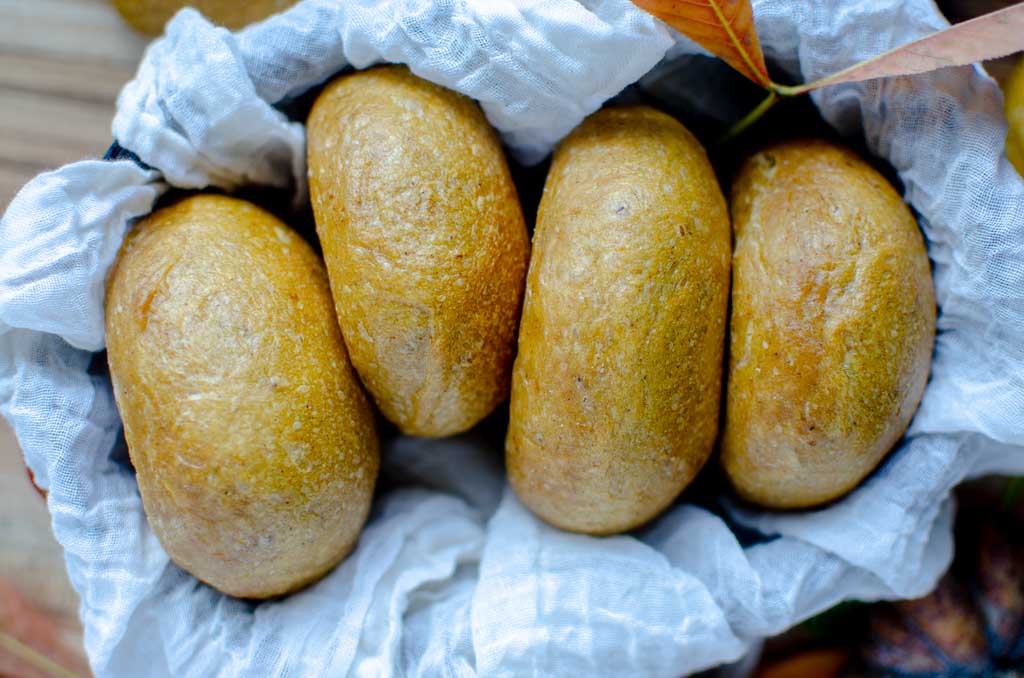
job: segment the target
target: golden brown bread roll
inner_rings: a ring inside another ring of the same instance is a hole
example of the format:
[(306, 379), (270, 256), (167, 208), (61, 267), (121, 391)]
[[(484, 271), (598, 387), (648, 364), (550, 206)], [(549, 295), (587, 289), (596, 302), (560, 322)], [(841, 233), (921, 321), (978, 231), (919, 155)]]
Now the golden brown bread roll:
[(244, 1), (232, 0), (113, 0), (117, 9), (126, 22), (138, 31), (151, 35), (161, 34), (167, 21), (178, 11), (186, 6), (195, 8), (213, 23), (232, 29), (238, 29), (286, 9), (295, 4), (299, 0), (248, 0)]
[(294, 590), (322, 576), (352, 549), (367, 516), (378, 468), (378, 447), (372, 411), (350, 365), (334, 315), (325, 269), (308, 244), (274, 216), (242, 200), (206, 195), (193, 197), (149, 215), (129, 233), (108, 279), (106, 314), (108, 358), (115, 395), (148, 520), (167, 553), (179, 566), (221, 591), (239, 597), (263, 598)]
[(871, 472), (904, 432), (920, 400), (928, 375), (935, 329), (935, 298), (925, 244), (910, 210), (882, 176), (852, 152), (822, 141), (799, 141), (776, 146), (752, 156), (742, 168), (733, 186), (732, 211), (735, 235), (730, 352), (722, 463), (740, 496), (768, 507), (801, 508), (832, 500), (849, 491)]
[(1024, 177), (1024, 57), (1020, 57), (1004, 87), (1004, 107), (1008, 125), (1006, 144), (1006, 153), (1008, 158), (1020, 174)]
[(384, 415), (406, 434), (444, 437), (470, 428), (506, 398), (529, 247), (521, 209), (498, 138), (474, 101), (415, 77), (405, 67), (387, 66), (342, 76), (329, 84), (318, 98), (308, 119), (308, 155), (311, 198), (342, 331), (356, 370)]
[(644, 523), (665, 508), (695, 476), (710, 454), (717, 430), (729, 276), (730, 236), (727, 206), (702, 146), (679, 122), (648, 107), (604, 109), (589, 118), (562, 143), (555, 155), (540, 204), (513, 378), (510, 421), (506, 446), (509, 479), (521, 500), (546, 521), (563, 529), (596, 534), (616, 533)]

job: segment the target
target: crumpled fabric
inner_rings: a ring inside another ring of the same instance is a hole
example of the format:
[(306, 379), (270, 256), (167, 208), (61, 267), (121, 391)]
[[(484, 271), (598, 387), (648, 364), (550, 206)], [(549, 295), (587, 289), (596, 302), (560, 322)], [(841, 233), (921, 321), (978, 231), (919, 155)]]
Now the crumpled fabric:
[[(191, 9), (177, 14), (121, 96), (112, 132), (155, 171), (126, 162), (80, 162), (38, 177), (18, 194), (0, 223), (0, 411), (11, 424), (47, 500), (73, 585), (80, 595), (87, 654), (98, 676), (320, 676), (681, 675), (739, 659), (759, 641), (845, 599), (893, 599), (920, 596), (932, 587), (953, 556), (951, 489), (964, 478), (991, 473), (1024, 474), (1024, 184), (1004, 157), (1000, 90), (979, 68), (954, 68), (923, 75), (831, 87), (812, 95), (825, 121), (895, 167), (928, 241), (940, 311), (931, 380), (906, 437), (875, 474), (849, 496), (823, 509), (788, 514), (754, 510), (728, 499), (708, 508), (682, 500), (645, 528), (626, 535), (598, 539), (557, 531), (532, 516), (509, 489), (503, 475), (500, 423), (440, 442), (397, 437), (385, 441), (381, 489), (357, 549), (323, 580), (290, 597), (256, 604), (225, 597), (172, 565), (148, 526), (124, 445), (103, 354), (103, 279), (130, 221), (147, 213), (166, 187), (234, 189), (251, 182), (284, 188), (305, 199), (304, 129), (274, 105), (300, 95), (348, 65), (359, 68), (381, 61), (404, 62), (421, 76), (476, 98), (513, 153), (524, 162), (537, 162), (580, 120), (663, 61), (698, 49), (624, 0), (383, 0), (307, 0), (283, 14), (235, 34), (213, 27)], [(814, 3), (760, 0), (753, 5), (766, 56), (780, 69), (804, 80), (820, 77), (947, 25), (929, 0), (826, 0)]]

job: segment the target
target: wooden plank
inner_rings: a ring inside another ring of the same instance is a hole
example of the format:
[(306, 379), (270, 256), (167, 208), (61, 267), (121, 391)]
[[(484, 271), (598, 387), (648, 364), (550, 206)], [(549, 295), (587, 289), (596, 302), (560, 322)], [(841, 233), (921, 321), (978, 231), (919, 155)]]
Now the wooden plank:
[[(0, 629), (8, 643), (16, 643), (42, 654), (59, 665), (80, 675), (86, 675), (88, 668), (82, 645), (77, 596), (71, 587), (66, 575), (63, 552), (52, 535), (49, 515), (44, 500), (30, 483), (16, 439), (6, 423), (0, 420)], [(0, 675), (39, 675), (31, 665), (18, 660), (7, 647), (0, 647)]]
[(99, 62), (133, 65), (137, 63), (148, 40), (127, 27), (108, 3), (71, 0), (0, 0), (0, 48), (5, 52), (17, 52), (55, 57), (65, 60), (90, 60)]
[(0, 0), (0, 212), (23, 185), (39, 172), (81, 159), (100, 157), (111, 142), (110, 126), (115, 110), (116, 98), (123, 85), (134, 76), (138, 61), (148, 41), (123, 23), (110, 2), (103, 0)]
[[(132, 76), (148, 39), (133, 33), (121, 20), (107, 0), (0, 0), (0, 211), (24, 183), (43, 170), (88, 157), (99, 157), (110, 143), (110, 127), (118, 91)], [(6, 644), (20, 643), (82, 676), (89, 673), (82, 647), (76, 597), (69, 584), (64, 567), (63, 555), (50, 530), (50, 517), (43, 501), (28, 481), (20, 451), (11, 431), (0, 421), (0, 631)], [(0, 675), (41, 675), (6, 645), (0, 648)]]
[[(22, 185), (40, 172), (78, 159), (100, 157), (111, 141), (110, 127), (118, 91), (133, 75), (147, 39), (130, 31), (107, 0), (0, 0), (0, 212)], [(50, 518), (43, 500), (29, 483), (19, 448), (10, 430), (0, 421), (0, 631), (6, 644), (0, 648), (0, 675), (41, 675), (8, 645), (20, 643), (82, 676), (87, 674), (77, 610), (78, 602), (65, 573), (63, 555), (50, 530)]]
[(44, 500), (31, 484), (17, 440), (7, 424), (0, 418), (0, 571), (19, 580), (22, 584), (21, 590), (45, 610), (77, 619), (77, 597), (66, 580), (39, 574), (64, 570), (63, 552), (50, 531), (50, 517)]
[(114, 110), (113, 104), (82, 101), (60, 96), (0, 88), (0, 161), (26, 166), (40, 166), (46, 168), (54, 168), (76, 160), (101, 157), (111, 140), (110, 126)]
[(73, 100), (109, 104), (112, 111), (121, 87), (135, 76), (135, 65), (76, 60), (63, 60), (50, 56), (38, 54), (0, 52), (0, 87), (39, 93), (55, 94)]

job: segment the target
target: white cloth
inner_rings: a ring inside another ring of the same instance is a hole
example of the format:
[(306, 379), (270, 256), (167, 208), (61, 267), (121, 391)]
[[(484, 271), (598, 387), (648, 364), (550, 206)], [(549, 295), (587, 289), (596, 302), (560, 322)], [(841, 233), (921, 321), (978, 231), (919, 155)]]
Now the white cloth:
[[(965, 477), (993, 472), (1024, 473), (1024, 185), (1003, 157), (1004, 122), (998, 88), (982, 71), (966, 68), (828, 89), (814, 96), (824, 118), (845, 135), (861, 139), (896, 168), (929, 242), (941, 312), (931, 380), (907, 439), (866, 483), (842, 501), (819, 511), (784, 514), (751, 511), (723, 503), (720, 514), (681, 503), (635, 535), (600, 539), (562, 533), (538, 521), (520, 505), (501, 477), (499, 436), (476, 433), (447, 441), (392, 440), (384, 448), (388, 490), (380, 495), (357, 550), (322, 581), (288, 598), (255, 605), (221, 596), (172, 565), (147, 525), (124, 447), (108, 381), (90, 353), (103, 347), (102, 282), (128, 221), (148, 211), (165, 185), (231, 188), (255, 181), (304, 192), (303, 128), (270, 105), (284, 97), (298, 95), (348, 64), (361, 67), (383, 60), (409, 63), (414, 72), (478, 99), (515, 154), (535, 162), (585, 116), (671, 54), (696, 50), (625, 0), (346, 0), (308, 0), (286, 13), (234, 35), (212, 27), (190, 9), (177, 15), (122, 94), (113, 128), (118, 140), (162, 173), (141, 170), (129, 163), (82, 162), (36, 178), (15, 198), (0, 224), (0, 403), (47, 498), (74, 588), (81, 594), (86, 650), (98, 676), (258, 676), (679, 675), (739, 658), (761, 636), (775, 633), (846, 598), (873, 599), (918, 596), (931, 587), (952, 556), (950, 488)], [(819, 77), (945, 25), (929, 0), (791, 2), (764, 0), (754, 3), (758, 29), (770, 60), (804, 79)], [(766, 537), (750, 544), (751, 527)]]

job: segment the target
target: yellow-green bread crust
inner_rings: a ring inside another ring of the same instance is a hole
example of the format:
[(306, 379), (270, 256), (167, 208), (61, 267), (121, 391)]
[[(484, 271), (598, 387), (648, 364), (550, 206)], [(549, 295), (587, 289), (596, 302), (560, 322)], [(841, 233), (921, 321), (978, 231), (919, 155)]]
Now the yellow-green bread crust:
[(1024, 57), (1021, 57), (1013, 70), (1004, 90), (1005, 100), (1005, 111), (1008, 123), (1008, 129), (1006, 143), (1006, 152), (1009, 159), (1020, 174), (1024, 175)]
[(804, 508), (830, 501), (850, 491), (875, 468), (905, 431), (919, 403), (928, 377), (935, 331), (935, 296), (924, 240), (907, 205), (881, 175), (851, 151), (823, 141), (796, 141), (769, 148), (751, 157), (742, 167), (732, 188), (732, 215), (735, 238), (726, 410), (721, 452), (723, 467), (742, 498), (772, 508)]
[(383, 414), (405, 434), (436, 437), (458, 433), (473, 426), (507, 398), (514, 346), (530, 245), (518, 198), (497, 136), (474, 101), (414, 76), (403, 66), (384, 66), (341, 76), (325, 86), (307, 121), (310, 194), (340, 324), (354, 367)]
[(238, 29), (282, 11), (294, 5), (299, 0), (114, 0), (114, 4), (124, 20), (135, 29), (149, 35), (158, 35), (162, 32), (167, 21), (182, 8), (188, 6), (196, 9), (209, 19), (212, 23), (232, 29)]
[(349, 363), (337, 323), (323, 265), (307, 243), (277, 218), (245, 201), (201, 194), (148, 215), (129, 233), (107, 280), (106, 323), (108, 358), (114, 391), (149, 524), (173, 562), (220, 591), (239, 597), (262, 598), (293, 591), (322, 576), (352, 550), (367, 516), (378, 470), (378, 444), (373, 413)]
[(510, 482), (525, 505), (548, 522), (563, 529), (594, 534), (622, 532), (648, 521), (671, 503), (699, 471), (710, 455), (717, 431), (730, 266), (730, 230), (726, 203), (702, 146), (678, 121), (648, 107), (608, 108), (591, 116), (560, 145), (553, 160), (540, 204), (514, 369), (506, 457)]

